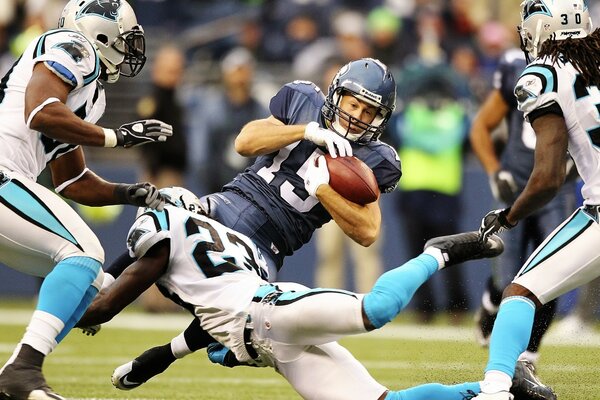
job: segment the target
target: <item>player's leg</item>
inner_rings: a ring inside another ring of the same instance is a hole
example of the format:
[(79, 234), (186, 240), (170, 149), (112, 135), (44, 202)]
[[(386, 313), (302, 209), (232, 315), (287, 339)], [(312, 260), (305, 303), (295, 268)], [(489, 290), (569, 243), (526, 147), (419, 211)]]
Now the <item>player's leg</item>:
[(103, 276), (101, 265), (105, 256), (97, 238), (77, 214), (61, 198), (42, 186), (17, 174), (11, 173), (11, 180), (0, 187), (0, 218), (3, 222), (0, 228), (0, 260), (5, 264), (28, 274), (45, 277), (39, 293), (38, 304), (25, 333), (15, 351), (0, 372), (0, 392), (19, 397), (27, 396), (32, 391), (41, 398), (60, 398), (49, 389), (41, 372), (41, 367), (44, 359), (68, 333), (85, 311), (98, 291)]
[[(346, 335), (362, 333), (382, 326), (393, 319), (408, 304), (418, 287), (432, 276), (439, 269), (471, 259), (495, 256), (502, 251), (502, 242), (496, 236), (484, 244), (480, 243), (478, 235), (475, 231), (461, 234), (432, 239), (427, 244), (424, 253), (400, 266), (383, 274), (376, 282), (372, 290), (365, 295), (334, 289), (309, 289), (297, 284), (282, 283), (277, 286), (283, 292), (272, 294), (276, 287), (271, 285), (270, 290), (256, 296), (252, 308), (254, 325), (259, 329), (265, 324), (278, 329), (267, 329), (262, 335), (274, 341), (293, 344), (320, 344), (334, 341)], [(271, 307), (256, 307), (265, 303), (274, 305)]]
[(374, 379), (359, 361), (354, 358), (350, 352), (336, 342), (315, 346), (289, 348), (291, 346), (273, 343), (273, 354), (276, 359), (276, 370), (283, 375), (297, 392), (305, 399), (334, 400), (342, 399), (349, 400), (422, 400), (440, 399), (451, 400), (463, 400), (479, 392), (479, 382), (448, 386), (437, 384), (428, 384), (400, 391), (390, 391)]
[[(505, 291), (503, 300), (492, 333), (490, 345), (489, 358), (482, 390), (485, 394), (506, 393), (511, 386), (518, 357), (528, 345), (532, 327), (536, 304), (544, 304), (600, 275), (600, 253), (588, 244), (600, 241), (600, 227), (592, 216), (580, 209), (555, 230), (529, 258), (513, 282)], [(546, 386), (535, 386), (540, 390), (546, 390), (545, 398), (554, 399), (553, 394)], [(487, 396), (478, 396), (484, 400)], [(507, 393), (504, 398), (510, 399)]]
[(173, 339), (169, 343), (149, 349), (133, 360), (126, 363), (116, 368), (113, 373), (111, 380), (114, 386), (122, 390), (130, 390), (138, 387), (153, 377), (163, 372), (176, 360), (208, 346), (215, 340), (200, 327), (199, 319), (194, 318), (186, 330)]
[(315, 243), (317, 259), (315, 274), (315, 283), (317, 287), (327, 287), (343, 289), (345, 286), (345, 277), (344, 268), (346, 260), (344, 245), (344, 240), (345, 234), (341, 229), (334, 221), (330, 221), (315, 232), (317, 239)]

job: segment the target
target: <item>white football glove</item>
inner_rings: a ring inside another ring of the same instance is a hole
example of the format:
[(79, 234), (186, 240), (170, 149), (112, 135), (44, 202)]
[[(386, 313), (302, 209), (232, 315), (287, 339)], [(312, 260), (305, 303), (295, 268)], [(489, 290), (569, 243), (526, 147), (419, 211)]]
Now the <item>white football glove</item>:
[(493, 196), (497, 200), (509, 205), (513, 203), (517, 196), (518, 187), (511, 172), (504, 170), (499, 170), (489, 176), (489, 181)]
[(329, 153), (333, 158), (337, 157), (338, 155), (342, 157), (347, 156), (352, 156), (352, 148), (349, 141), (332, 131), (321, 128), (318, 122), (312, 121), (305, 126), (304, 139), (311, 141), (319, 146), (326, 146)]
[(324, 156), (318, 156), (314, 161), (310, 163), (305, 175), (304, 179), (305, 183), (305, 187), (307, 191), (311, 196), (316, 197), (316, 192), (319, 186), (324, 184), (328, 184), (330, 179), (329, 172), (327, 167), (327, 163)]

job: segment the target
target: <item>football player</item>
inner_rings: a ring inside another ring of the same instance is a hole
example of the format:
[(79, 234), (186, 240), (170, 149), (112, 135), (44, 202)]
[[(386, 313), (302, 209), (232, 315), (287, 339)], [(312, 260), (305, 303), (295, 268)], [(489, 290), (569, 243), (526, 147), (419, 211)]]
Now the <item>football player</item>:
[[(339, 400), (424, 400), (436, 399), (459, 400), (470, 399), (481, 390), (478, 382), (448, 386), (434, 383), (392, 392), (374, 380), (360, 362), (335, 341), (347, 335), (364, 333), (381, 327), (393, 319), (408, 303), (418, 287), (440, 269), (472, 259), (495, 256), (502, 252), (504, 243), (496, 236), (482, 243), (476, 231), (431, 239), (422, 254), (399, 267), (388, 271), (379, 278), (370, 292), (363, 294), (334, 289), (311, 289), (296, 283), (268, 283), (266, 260), (250, 238), (196, 212), (202, 209), (199, 199), (182, 187), (161, 189), (168, 202), (163, 211), (143, 211), (129, 231), (127, 242), (130, 255), (137, 259), (108, 287), (103, 289), (93, 302), (79, 323), (86, 325), (100, 324), (109, 320), (155, 282), (165, 294), (192, 312), (203, 329), (221, 345), (231, 350), (224, 355), (246, 365), (274, 367), (304, 399)], [(114, 375), (114, 384), (127, 388), (130, 383), (127, 377)], [(308, 176), (319, 172), (309, 168)]]
[[(600, 31), (592, 31), (592, 22), (585, 0), (560, 0), (551, 2), (540, 0), (526, 0), (521, 3), (521, 23), (519, 27), (523, 50), (534, 59), (521, 74), (514, 91), (520, 109), (531, 124), (536, 136), (534, 168), (523, 191), (509, 207), (489, 212), (482, 220), (480, 232), (482, 240), (495, 233), (513, 228), (523, 219), (542, 207), (552, 199), (564, 183), (566, 166), (565, 153), (569, 152), (584, 183), (582, 190), (584, 204), (556, 228), (531, 255), (505, 290), (491, 336), (489, 358), (481, 394), (476, 397), (481, 400), (505, 400), (514, 398), (509, 390), (518, 357), (526, 348), (529, 341), (536, 309), (565, 293), (600, 276), (600, 254), (593, 244), (600, 240), (599, 214), (600, 196), (599, 154), (600, 98), (600, 70), (595, 58), (600, 50)], [(543, 398), (556, 398), (552, 393)]]
[[(520, 75), (527, 65), (523, 52), (516, 48), (507, 51), (502, 57), (497, 71), (494, 76), (494, 88), (487, 97), (473, 121), (470, 134), (472, 147), (490, 178), (490, 185), (498, 207), (505, 207), (511, 204), (526, 185), (534, 163), (535, 134), (529, 123), (523, 119), (523, 113), (517, 109), (517, 101), (513, 92)], [(510, 282), (528, 256), (530, 243), (535, 249), (567, 216), (576, 190), (572, 180), (561, 189), (553, 200), (521, 221), (519, 225), (505, 234), (506, 248), (502, 255), (493, 261), (493, 271), (483, 295), (480, 307), (476, 314), (476, 336), (481, 346), (487, 346), (502, 297), (502, 291)], [(538, 350), (542, 339), (556, 313), (557, 298), (536, 310), (532, 335), (526, 350), (519, 358), (520, 368), (527, 368), (533, 373), (539, 355)], [(499, 157), (496, 153), (492, 137), (492, 133), (506, 117), (508, 137)], [(545, 385), (539, 385), (538, 380), (528, 379), (536, 383), (525, 390), (540, 392), (549, 390)]]
[[(14, 399), (63, 399), (48, 387), (41, 370), (43, 360), (67, 334), (81, 316), (102, 285), (104, 252), (96, 236), (77, 214), (60, 196), (88, 205), (128, 204), (161, 208), (165, 202), (154, 186), (147, 183), (129, 185), (110, 183), (102, 179), (87, 168), (81, 146), (130, 147), (149, 142), (162, 141), (172, 134), (171, 126), (156, 120), (144, 120), (126, 124), (117, 129), (103, 128), (95, 124), (105, 111), (105, 93), (100, 81), (114, 83), (120, 75), (136, 76), (145, 63), (144, 34), (130, 5), (125, 0), (73, 0), (65, 6), (58, 29), (51, 30), (34, 39), (0, 82), (0, 262), (22, 272), (45, 278), (40, 290), (38, 304), (25, 333), (13, 354), (0, 371), (0, 397)], [(36, 178), (48, 165), (56, 194), (36, 183)]]
[[(377, 60), (367, 58), (353, 61), (343, 66), (332, 80), (326, 97), (314, 83), (303, 81), (294, 81), (283, 86), (270, 102), (271, 117), (249, 122), (236, 138), (235, 147), (240, 154), (251, 157), (257, 156), (255, 163), (239, 175), (220, 192), (201, 198), (205, 208), (211, 218), (250, 237), (260, 249), (267, 262), (272, 280), (281, 267), (284, 259), (309, 241), (314, 231), (332, 218), (348, 236), (361, 245), (368, 246), (378, 238), (381, 227), (381, 213), (378, 201), (363, 206), (350, 202), (326, 185), (318, 185), (329, 176), (323, 155), (328, 152), (333, 156), (353, 155), (365, 162), (373, 171), (382, 194), (393, 191), (400, 177), (400, 162), (394, 149), (379, 139), (395, 107), (396, 87), (394, 78), (386, 66)], [(198, 323), (194, 320), (186, 331), (167, 344), (153, 348), (120, 369), (121, 373), (129, 374), (128, 381), (141, 384), (166, 369), (175, 359), (207, 346), (207, 342), (197, 339), (203, 337)], [(307, 170), (316, 163), (318, 172), (307, 186), (305, 179)], [(108, 272), (115, 277), (120, 273), (112, 269)]]

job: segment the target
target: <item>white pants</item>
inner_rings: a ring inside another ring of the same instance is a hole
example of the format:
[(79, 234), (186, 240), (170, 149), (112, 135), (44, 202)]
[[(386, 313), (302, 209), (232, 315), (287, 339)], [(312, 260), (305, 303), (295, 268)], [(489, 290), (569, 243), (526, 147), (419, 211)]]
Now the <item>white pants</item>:
[(600, 227), (597, 214), (593, 215), (585, 211), (585, 207), (580, 207), (545, 239), (543, 243), (536, 249), (516, 276), (513, 282), (527, 288), (544, 304), (600, 276)]
[(3, 170), (3, 174), (9, 178), (0, 183), (0, 262), (17, 270), (35, 276), (45, 277), (57, 263), (66, 258), (76, 256), (87, 256), (104, 263), (104, 252), (97, 237), (80, 217), (61, 197), (39, 184), (18, 173)]
[(349, 292), (318, 289), (309, 289), (303, 285), (292, 283), (276, 283), (282, 291), (296, 290), (293, 292), (286, 292), (274, 303), (253, 302), (249, 310), (253, 325), (252, 340), (253, 346), (261, 357), (270, 360), (270, 364), (289, 381), (294, 388), (304, 399), (333, 400), (377, 400), (387, 389), (375, 381), (361, 363), (353, 357), (351, 353), (334, 341), (350, 334), (358, 334), (366, 332), (362, 318), (362, 295)]

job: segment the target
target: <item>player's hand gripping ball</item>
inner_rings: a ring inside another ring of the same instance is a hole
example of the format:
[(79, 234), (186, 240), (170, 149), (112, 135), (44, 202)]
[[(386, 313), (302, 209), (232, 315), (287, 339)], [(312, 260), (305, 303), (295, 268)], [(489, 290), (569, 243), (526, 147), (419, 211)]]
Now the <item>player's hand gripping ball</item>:
[(380, 192), (377, 182), (372, 170), (363, 162), (354, 156), (338, 157), (334, 158), (327, 154), (325, 156), (330, 177), (329, 184), (332, 188), (343, 197), (352, 202), (362, 205), (374, 202), (378, 199)]

